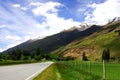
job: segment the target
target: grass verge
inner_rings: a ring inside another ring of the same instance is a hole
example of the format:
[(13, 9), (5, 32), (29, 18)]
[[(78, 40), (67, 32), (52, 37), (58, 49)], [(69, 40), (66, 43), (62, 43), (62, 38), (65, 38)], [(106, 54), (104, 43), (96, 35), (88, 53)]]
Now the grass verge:
[(64, 62), (58, 62), (53, 64), (40, 74), (32, 80), (101, 80), (101, 77), (100, 77), (96, 75), (91, 74), (84, 71), (80, 71), (82, 70), (78, 69), (79, 67), (78, 65), (78, 68), (72, 67), (68, 64), (67, 64)]
[(60, 79), (60, 75), (57, 69), (56, 63), (54, 63), (50, 66), (40, 74), (33, 79), (34, 80), (63, 80), (61, 79)]

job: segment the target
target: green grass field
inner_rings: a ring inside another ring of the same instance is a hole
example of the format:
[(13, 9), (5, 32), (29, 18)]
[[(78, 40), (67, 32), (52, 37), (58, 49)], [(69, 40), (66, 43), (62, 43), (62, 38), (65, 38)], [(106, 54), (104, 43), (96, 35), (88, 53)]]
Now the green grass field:
[[(118, 63), (106, 63), (106, 79), (109, 80), (120, 80), (120, 64)], [(84, 62), (80, 63), (82, 62), (76, 61), (73, 61), (69, 62), (65, 62), (66, 65), (73, 66), (71, 67), (79, 70), (80, 69), (84, 71), (89, 73), (90, 72), (89, 65), (89, 61)], [(91, 62), (91, 74), (94, 75), (98, 76), (102, 78), (103, 76), (103, 66), (101, 62)], [(82, 67), (81, 65), (82, 64)]]
[[(75, 61), (71, 61), (57, 62), (52, 65), (46, 70), (41, 74), (38, 75), (37, 78), (33, 79), (36, 80), (104, 80), (102, 79), (103, 75), (103, 67), (101, 62), (91, 62), (91, 71), (90, 73), (89, 65), (89, 61), (83, 62), (81, 63), (80, 61), (76, 60)], [(107, 63), (106, 66), (106, 80), (120, 80), (120, 64), (118, 63)], [(49, 78), (49, 79), (46, 78), (50, 77)], [(47, 76), (49, 77), (44, 77)]]

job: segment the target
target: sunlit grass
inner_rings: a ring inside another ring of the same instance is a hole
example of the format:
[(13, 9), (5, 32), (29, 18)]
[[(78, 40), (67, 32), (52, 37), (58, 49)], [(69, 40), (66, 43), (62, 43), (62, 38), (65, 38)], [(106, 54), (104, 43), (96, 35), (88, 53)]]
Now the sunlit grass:
[(34, 80), (62, 80), (56, 66), (56, 64), (53, 64), (50, 66), (40, 74), (33, 79)]

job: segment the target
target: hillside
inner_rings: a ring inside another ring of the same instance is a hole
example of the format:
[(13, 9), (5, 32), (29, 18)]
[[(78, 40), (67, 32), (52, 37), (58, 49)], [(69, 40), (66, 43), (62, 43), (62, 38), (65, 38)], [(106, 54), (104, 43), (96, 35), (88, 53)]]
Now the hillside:
[(53, 53), (60, 53), (65, 55), (63, 56), (67, 56), (78, 57), (76, 58), (82, 57), (83, 52), (85, 52), (89, 59), (94, 60), (102, 59), (101, 58), (102, 52), (104, 48), (109, 48), (111, 53), (111, 57), (115, 57), (118, 60), (120, 60), (120, 51), (119, 53), (120, 49), (120, 33), (116, 32), (119, 30), (120, 30), (120, 22), (119, 20), (114, 22), (113, 22), (103, 26), (103, 28), (89, 36), (81, 40), (82, 39), (80, 39), (76, 41), (74, 41), (68, 45), (62, 48), (58, 48), (60, 49), (54, 51)]
[(50, 53), (55, 50), (61, 47), (65, 46), (73, 41), (78, 39), (82, 39), (88, 36), (101, 29), (101, 26), (98, 26), (95, 25), (91, 26), (92, 27), (85, 29), (87, 30), (83, 30), (83, 31), (77, 28), (73, 28), (65, 31), (60, 32), (60, 33), (50, 36), (47, 37), (43, 39), (39, 39), (34, 41), (30, 40), (14, 47), (7, 50), (2, 53), (7, 53), (12, 51), (16, 49), (21, 49), (19, 50), (25, 51), (34, 52), (39, 49), (40, 51), (40, 53)]
[(120, 60), (120, 52), (119, 54), (120, 46), (120, 20), (113, 22), (107, 24), (103, 26), (92, 25), (92, 26), (84, 30), (81, 30), (77, 28), (74, 28), (74, 27), (68, 30), (65, 30), (57, 34), (50, 36), (47, 37), (42, 39), (34, 40), (30, 40), (14, 47), (3, 52), (3, 53), (7, 53), (12, 51), (16, 49), (19, 49), (23, 51), (28, 51), (32, 53), (36, 52), (39, 48), (41, 54), (46, 53), (58, 54), (62, 54), (65, 56), (63, 57), (71, 56), (77, 58), (82, 58), (83, 51), (84, 52), (85, 52), (88, 59), (93, 60), (101, 60), (101, 58), (102, 52), (104, 48), (109, 48), (110, 50), (110, 54), (111, 58), (114, 57), (118, 60)]

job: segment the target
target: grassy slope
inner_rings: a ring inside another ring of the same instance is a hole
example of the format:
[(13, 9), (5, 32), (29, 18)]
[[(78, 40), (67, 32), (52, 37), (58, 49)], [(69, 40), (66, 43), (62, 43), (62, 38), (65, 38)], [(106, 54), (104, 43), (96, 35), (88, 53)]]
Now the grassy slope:
[(82, 40), (79, 40), (68, 45), (63, 48), (58, 50), (59, 52), (62, 51), (60, 52), (68, 56), (69, 56), (70, 52), (72, 53), (70, 54), (75, 53), (80, 54), (77, 56), (81, 56), (82, 55), (79, 55), (83, 53), (84, 50), (88, 55), (86, 55), (90, 57), (88, 58), (95, 60), (97, 58), (99, 58), (100, 60), (101, 56), (102, 50), (107, 47), (108, 48), (110, 49), (111, 55), (112, 56), (116, 56), (118, 58), (120, 57), (119, 53), (120, 47), (120, 36), (118, 36), (118, 33), (115, 33), (115, 30), (119, 30), (120, 28), (120, 21), (118, 22), (116, 22), (111, 24), (105, 25), (103, 29), (102, 30), (95, 33)]

